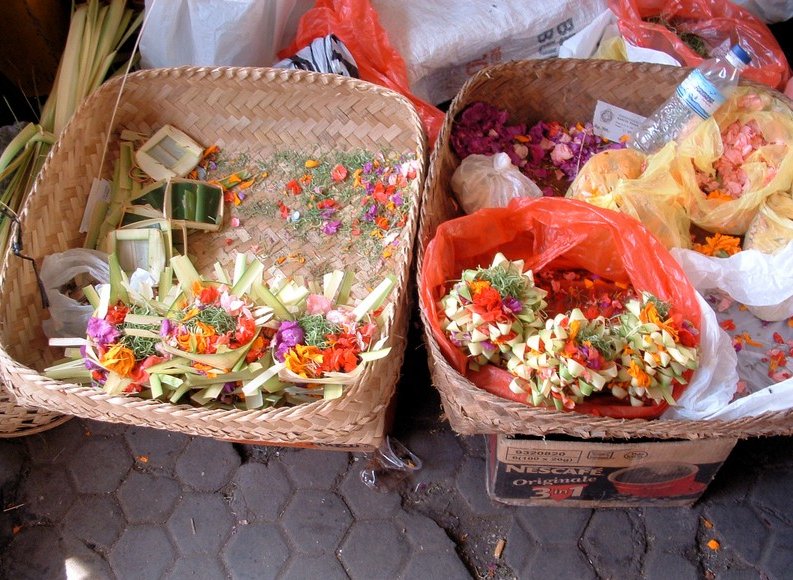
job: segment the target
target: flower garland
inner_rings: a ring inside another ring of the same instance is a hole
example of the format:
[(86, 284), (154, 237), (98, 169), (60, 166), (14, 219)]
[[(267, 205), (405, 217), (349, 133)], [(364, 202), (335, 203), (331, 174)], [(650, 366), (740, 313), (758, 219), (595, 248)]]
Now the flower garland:
[[(441, 324), (449, 339), (469, 356), (469, 368), (476, 370), (489, 363), (507, 369), (514, 377), (509, 387), (513, 393), (524, 395), (530, 404), (570, 410), (597, 394), (608, 394), (632, 406), (653, 406), (665, 401), (674, 405), (673, 391), (675, 386), (685, 384), (687, 374), (698, 367), (696, 330), (690, 323), (671, 313), (669, 306), (646, 292), (637, 297), (630, 288), (617, 287), (611, 296), (601, 287), (595, 290), (595, 284), (569, 285), (566, 290), (561, 290), (561, 279), (570, 282), (587, 281), (580, 272), (566, 272), (560, 276), (545, 273), (541, 276), (570, 298), (572, 288), (590, 290), (582, 295), (584, 309), (578, 307), (546, 317), (544, 296), (548, 293), (534, 285), (531, 271), (523, 272), (523, 261), (509, 262), (500, 253), (490, 268), (464, 271), (462, 282), (457, 282), (439, 302), (444, 318)], [(510, 305), (511, 294), (487, 279), (488, 273), (495, 269), (523, 276), (522, 293), (535, 297), (522, 321)], [(557, 305), (565, 305), (568, 300), (554, 301)]]

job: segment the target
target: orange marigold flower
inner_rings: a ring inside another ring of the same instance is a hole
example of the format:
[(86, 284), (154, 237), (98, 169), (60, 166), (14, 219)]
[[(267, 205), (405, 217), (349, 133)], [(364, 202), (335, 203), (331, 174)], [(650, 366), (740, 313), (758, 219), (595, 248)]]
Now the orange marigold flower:
[(110, 347), (106, 353), (102, 356), (101, 361), (103, 367), (110, 371), (114, 372), (123, 377), (126, 377), (130, 375), (135, 365), (135, 356), (132, 350), (118, 343)]
[(302, 377), (309, 378), (318, 378), (317, 372), (323, 361), (323, 355), (321, 350), (317, 346), (297, 345), (286, 353), (284, 362), (287, 369), (296, 374)]
[(719, 257), (729, 257), (741, 251), (740, 238), (719, 233), (717, 233), (712, 236), (707, 236), (705, 244), (694, 244), (693, 249), (696, 251), (708, 256)]
[(649, 375), (637, 364), (635, 360), (631, 360), (628, 370), (628, 374), (635, 379), (639, 387), (649, 387), (651, 380)]

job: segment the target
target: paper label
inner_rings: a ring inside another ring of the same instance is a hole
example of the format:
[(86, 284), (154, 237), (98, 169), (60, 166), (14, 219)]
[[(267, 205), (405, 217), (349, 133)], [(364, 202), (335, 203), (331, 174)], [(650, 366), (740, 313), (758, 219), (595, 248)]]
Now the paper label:
[(595, 110), (593, 118), (593, 126), (595, 135), (614, 141), (620, 141), (625, 135), (629, 136), (635, 133), (645, 118), (640, 115), (602, 101), (598, 101)]
[(695, 70), (676, 88), (676, 93), (680, 100), (704, 120), (708, 119), (725, 100), (724, 96), (699, 70)]

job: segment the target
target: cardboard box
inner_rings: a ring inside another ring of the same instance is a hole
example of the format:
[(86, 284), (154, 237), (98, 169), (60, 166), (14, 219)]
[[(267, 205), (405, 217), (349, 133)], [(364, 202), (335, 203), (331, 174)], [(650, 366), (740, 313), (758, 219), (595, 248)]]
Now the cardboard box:
[(690, 506), (701, 496), (737, 442), (734, 438), (707, 439), (688, 441), (641, 441), (595, 442), (584, 440), (557, 440), (526, 436), (487, 435), (487, 491), (491, 499), (507, 504), (570, 507), (669, 507)]

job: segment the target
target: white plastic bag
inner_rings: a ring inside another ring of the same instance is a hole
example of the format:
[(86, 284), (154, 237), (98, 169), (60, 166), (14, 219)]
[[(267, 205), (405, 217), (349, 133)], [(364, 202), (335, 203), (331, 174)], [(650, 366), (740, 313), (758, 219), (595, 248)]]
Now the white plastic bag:
[[(732, 420), (754, 415), (793, 408), (793, 379), (779, 380), (769, 377), (766, 347), (774, 344), (775, 325), (787, 327), (785, 320), (768, 325), (746, 310), (742, 310), (739, 305), (747, 302), (777, 304), (780, 312), (793, 310), (790, 299), (783, 298), (793, 293), (793, 242), (777, 255), (769, 255), (750, 250), (742, 252), (728, 258), (711, 258), (689, 250), (675, 248), (670, 251), (682, 266), (694, 286), (702, 293), (720, 292), (737, 301), (719, 316), (733, 321), (736, 326), (754, 339), (765, 343), (762, 348), (746, 347), (737, 356), (728, 336), (729, 349), (720, 347), (716, 352), (708, 349), (703, 335), (702, 360), (717, 362), (716, 372), (725, 376), (715, 376), (707, 385), (698, 381), (697, 373), (676, 406), (665, 412), (662, 418), (697, 420), (707, 419)], [(747, 395), (733, 400), (737, 377), (746, 383)]]
[(497, 2), (445, 0), (371, 0), (391, 43), (404, 59), (412, 91), (417, 96), (432, 103), (441, 103), (454, 97), (467, 79), (477, 71), (487, 66), (512, 60), (556, 57), (562, 42), (581, 29), (606, 8), (607, 0), (563, 0), (552, 2), (541, 0), (501, 0)]
[(80, 275), (88, 275), (97, 283), (109, 283), (108, 254), (95, 250), (77, 248), (46, 256), (42, 263), (40, 275), (50, 304), (49, 310), (51, 318), (42, 322), (44, 334), (49, 338), (59, 338), (80, 337), (85, 335), (88, 321), (94, 309), (90, 304), (83, 304), (61, 292), (61, 288)]
[(713, 258), (694, 251), (677, 248), (671, 250), (673, 255), (683, 268), (692, 284), (700, 291), (720, 289), (739, 302), (749, 307), (750, 311), (759, 318), (768, 321), (779, 321), (793, 316), (793, 241), (776, 254), (765, 254), (755, 250), (745, 250), (727, 258)]
[[(602, 54), (613, 55), (618, 52), (621, 58), (617, 59), (631, 62), (644, 62), (680, 66), (679, 62), (670, 55), (662, 51), (635, 46), (621, 38), (617, 25), (617, 18), (611, 10), (607, 9), (596, 17), (585, 27), (562, 43), (559, 49), (559, 58), (600, 58)], [(619, 42), (619, 50), (605, 48), (610, 44), (615, 42)]]
[(698, 292), (697, 297), (702, 314), (700, 330), (700, 365), (693, 375), (688, 387), (676, 401), (677, 405), (671, 407), (661, 415), (666, 419), (685, 419), (692, 420), (705, 418), (711, 414), (727, 407), (734, 395), (739, 378), (737, 370), (737, 356), (729, 336), (719, 325), (715, 312)]
[(508, 155), (502, 152), (491, 156), (475, 154), (467, 156), (456, 169), (451, 180), (451, 185), (463, 210), (469, 214), (483, 208), (506, 207), (511, 199), (518, 197), (542, 197), (543, 193), (535, 183), (523, 174), (512, 163)]
[(289, 40), (282, 37), (297, 0), (170, 0), (156, 2), (145, 0), (146, 11), (151, 13), (143, 33), (140, 46), (142, 67), (146, 68), (169, 67), (185, 65), (208, 66), (270, 66), (277, 60), (276, 53)]

